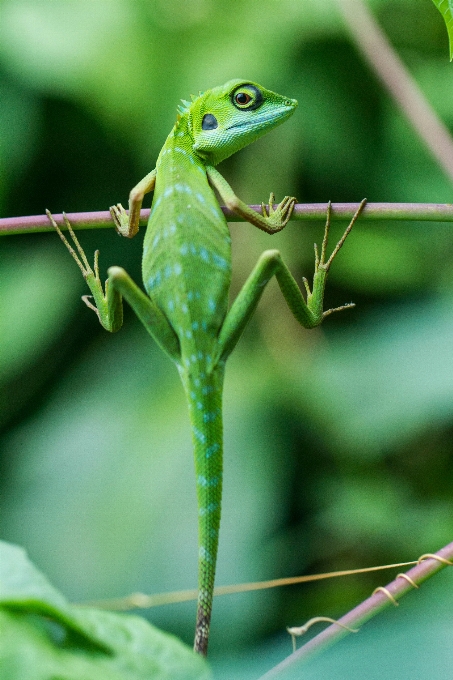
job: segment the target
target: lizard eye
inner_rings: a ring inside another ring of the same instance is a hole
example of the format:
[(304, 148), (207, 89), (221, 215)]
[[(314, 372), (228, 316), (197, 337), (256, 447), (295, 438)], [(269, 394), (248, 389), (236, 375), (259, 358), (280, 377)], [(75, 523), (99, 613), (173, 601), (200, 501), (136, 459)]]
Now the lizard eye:
[(234, 99), (235, 103), (241, 106), (247, 105), (251, 100), (252, 102), (252, 97), (248, 94), (244, 92), (240, 92), (235, 95)]
[(232, 93), (232, 102), (237, 109), (242, 110), (246, 109), (249, 110), (253, 110), (259, 107), (263, 102), (263, 96), (260, 90), (253, 85), (249, 84), (241, 86)]

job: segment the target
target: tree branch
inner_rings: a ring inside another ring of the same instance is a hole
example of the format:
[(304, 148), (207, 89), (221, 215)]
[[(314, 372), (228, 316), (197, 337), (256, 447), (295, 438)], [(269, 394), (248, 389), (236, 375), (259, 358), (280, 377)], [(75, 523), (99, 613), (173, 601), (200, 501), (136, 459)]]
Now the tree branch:
[(448, 129), (441, 120), (392, 46), (369, 9), (362, 0), (336, 0), (355, 43), (364, 57), (423, 141), (432, 155), (453, 182), (453, 141)]
[(404, 577), (399, 575), (383, 589), (377, 589), (371, 596), (337, 621), (342, 625), (333, 624), (312, 639), (260, 678), (259, 680), (270, 680), (276, 678), (284, 678), (287, 670), (292, 669), (315, 654), (325, 649), (349, 634), (348, 630), (340, 626), (344, 626), (350, 629), (360, 628), (363, 624), (389, 606), (394, 605), (399, 598), (403, 596), (442, 569), (446, 566), (453, 565), (453, 542), (440, 550), (433, 556), (422, 556), (415, 567), (406, 572)]
[[(409, 203), (367, 203), (360, 216), (360, 220), (373, 221), (392, 220), (453, 222), (453, 204)], [(29, 233), (52, 232), (53, 228), (46, 215), (37, 215), (7, 218), (0, 218), (0, 235), (24, 234)], [(113, 228), (114, 224), (108, 211), (99, 212), (67, 213), (67, 217), (75, 230), (103, 228)], [(327, 203), (313, 204), (296, 204), (291, 221), (326, 221)], [(333, 203), (332, 208), (332, 220), (350, 220), (357, 209), (359, 203)], [(229, 222), (239, 222), (244, 220), (222, 205), (222, 211)], [(150, 214), (150, 209), (141, 211), (140, 225), (145, 226)], [(65, 231), (62, 214), (54, 214), (55, 219)], [(250, 208), (261, 214), (261, 206), (251, 204)]]

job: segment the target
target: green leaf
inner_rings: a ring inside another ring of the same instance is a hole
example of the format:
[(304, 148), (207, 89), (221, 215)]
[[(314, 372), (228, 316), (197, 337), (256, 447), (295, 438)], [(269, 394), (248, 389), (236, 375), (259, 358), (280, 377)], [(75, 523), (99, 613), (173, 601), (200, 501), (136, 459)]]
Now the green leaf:
[(453, 61), (453, 0), (432, 0), (442, 15), (444, 19), (449, 37), (450, 55), (450, 61)]
[(120, 615), (89, 608), (82, 608), (69, 604), (65, 599), (29, 561), (24, 550), (17, 546), (0, 541), (0, 662), (2, 680), (49, 680), (54, 677), (63, 680), (143, 680), (151, 678), (158, 680), (209, 680), (210, 673), (206, 662), (176, 638), (157, 629), (139, 616)]

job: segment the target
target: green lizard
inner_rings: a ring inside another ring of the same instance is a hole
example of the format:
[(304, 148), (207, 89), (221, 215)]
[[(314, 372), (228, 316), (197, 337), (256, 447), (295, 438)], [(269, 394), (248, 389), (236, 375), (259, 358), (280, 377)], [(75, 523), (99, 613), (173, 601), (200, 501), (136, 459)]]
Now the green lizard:
[(86, 304), (96, 312), (103, 327), (113, 332), (122, 326), (122, 296), (126, 299), (156, 342), (176, 364), (187, 396), (192, 430), (197, 487), (199, 535), (199, 590), (194, 649), (203, 655), (207, 653), (212, 604), (221, 507), (222, 473), (222, 423), (221, 402), (225, 363), (253, 312), (266, 285), (274, 274), (293, 315), (305, 328), (314, 328), (333, 310), (323, 311), (323, 294), (328, 270), (360, 211), (362, 205), (329, 259), (325, 259), (329, 222), (328, 218), (320, 257), (317, 252), (312, 292), (304, 278), (307, 302), (276, 249), (264, 252), (232, 306), (228, 310), (228, 296), (231, 274), (230, 230), (214, 193), (214, 188), (230, 208), (253, 225), (271, 234), (283, 229), (290, 218), (296, 199), (287, 196), (275, 209), (273, 193), (261, 216), (240, 200), (214, 166), (286, 120), (295, 110), (297, 102), (245, 80), (232, 80), (222, 86), (207, 91), (180, 107), (176, 123), (160, 152), (155, 168), (130, 193), (129, 216), (120, 204), (110, 209), (117, 229), (122, 236), (133, 237), (137, 232), (144, 193), (154, 190), (153, 204), (143, 249), (143, 280), (148, 296), (142, 292), (123, 269), (110, 266), (104, 292), (99, 275), (98, 254), (96, 250), (93, 270), (66, 219), (78, 255), (67, 241), (49, 213), (49, 217), (79, 266), (93, 295), (83, 297)]

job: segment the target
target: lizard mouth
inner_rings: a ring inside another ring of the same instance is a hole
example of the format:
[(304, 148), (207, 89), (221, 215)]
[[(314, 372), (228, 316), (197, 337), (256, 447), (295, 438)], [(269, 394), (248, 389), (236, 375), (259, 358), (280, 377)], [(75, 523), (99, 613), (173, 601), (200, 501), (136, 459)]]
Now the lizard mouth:
[(277, 120), (286, 116), (290, 114), (294, 111), (294, 107), (286, 107), (270, 115), (264, 116), (259, 117), (254, 119), (236, 123), (225, 128), (228, 129), (243, 127), (254, 127), (268, 121)]

